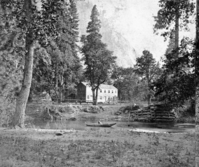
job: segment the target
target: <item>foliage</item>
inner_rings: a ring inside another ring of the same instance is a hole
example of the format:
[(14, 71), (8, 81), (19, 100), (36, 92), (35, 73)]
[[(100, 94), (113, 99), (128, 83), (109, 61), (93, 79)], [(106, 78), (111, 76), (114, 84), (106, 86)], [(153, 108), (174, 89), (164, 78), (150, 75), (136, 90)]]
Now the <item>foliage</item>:
[(113, 73), (111, 77), (114, 81), (114, 85), (118, 90), (118, 94), (119, 100), (143, 100), (144, 98), (144, 94), (146, 94), (146, 90), (142, 89), (144, 88), (144, 86), (143, 82), (140, 82), (140, 78), (135, 74), (134, 69), (135, 68), (125, 68), (116, 66), (114, 69)]
[(193, 44), (190, 40), (186, 39), (185, 39), (181, 41), (180, 50), (178, 50), (179, 57), (173, 56), (176, 54), (176, 50), (174, 50), (170, 52), (165, 55), (166, 57), (164, 61), (163, 69), (163, 73), (160, 78), (159, 78), (155, 84), (156, 88), (156, 98), (157, 96), (160, 101), (164, 100), (163, 101), (171, 103), (178, 106), (183, 104), (188, 100), (193, 99), (195, 92), (195, 88), (193, 85), (195, 78), (194, 70), (194, 66), (193, 51), (189, 49), (193, 46)]
[[(174, 28), (170, 28), (175, 24), (176, 24), (176, 20), (180, 19), (181, 21), (179, 26), (182, 28), (185, 28), (183, 29), (188, 30), (188, 26), (187, 25), (190, 21), (190, 14), (191, 16), (194, 12), (194, 4), (192, 1), (188, 0), (159, 0), (159, 5), (160, 9), (157, 14), (158, 15), (154, 17), (156, 23), (155, 23), (154, 27), (154, 31), (157, 32), (157, 30), (164, 30), (161, 34), (162, 36), (167, 37), (171, 35), (171, 29), (173, 29)], [(177, 17), (179, 18), (176, 18)]]
[[(161, 76), (155, 84), (156, 90), (156, 97), (161, 101), (167, 102), (177, 106), (182, 105), (188, 100), (193, 100), (194, 94), (194, 86), (191, 86), (195, 79), (194, 75), (194, 71), (193, 52), (192, 53), (193, 44), (188, 38), (184, 38), (181, 42), (180, 46), (178, 45), (180, 27), (182, 31), (189, 30), (188, 24), (192, 22), (191, 17), (194, 13), (195, 3), (191, 0), (186, 0), (166, 1), (160, 0), (159, 4), (161, 8), (158, 12), (157, 16), (155, 18), (156, 23), (154, 27), (155, 33), (158, 30), (163, 30), (161, 35), (165, 37), (165, 38), (169, 36), (170, 39), (168, 47), (166, 51), (165, 56), (163, 68), (163, 72)], [(175, 32), (173, 29), (173, 25), (175, 25)]]
[[(61, 0), (56, 1), (50, 0), (47, 1), (43, 0), (41, 2), (41, 6), (39, 7), (36, 1), (27, 0), (23, 1), (16, 0), (12, 0), (4, 1), (6, 0), (1, 0), (2, 14), (4, 19), (4, 23), (2, 26), (2, 30), (8, 35), (10, 30), (13, 34), (13, 38), (18, 36), (23, 43), (22, 50), (24, 50), (23, 56), (24, 64), (24, 69), (23, 67), (24, 72), (21, 89), (17, 98), (17, 102), (16, 107), (15, 114), (13, 115), (12, 126), (19, 125), (17, 126), (23, 127), (24, 123), (24, 118), (26, 105), (29, 94), (30, 87), (32, 79), (32, 70), (33, 56), (36, 48), (46, 48), (50, 41), (54, 40), (60, 35), (58, 29), (59, 27), (56, 26), (59, 19), (60, 15), (64, 9), (64, 2)], [(3, 50), (7, 52), (9, 44), (7, 45), (9, 41), (3, 44)], [(13, 45), (12, 49), (17, 49)]]
[(40, 92), (44, 90), (48, 91), (53, 97), (60, 101), (63, 99), (65, 94), (75, 93), (75, 84), (81, 76), (81, 66), (80, 61), (77, 54), (78, 48), (77, 41), (78, 43), (78, 16), (75, 2), (72, 0), (68, 3), (65, 3), (64, 12), (60, 14), (60, 16), (57, 25), (58, 33), (61, 35), (56, 38), (56, 40), (51, 40), (50, 44), (46, 48), (47, 52), (49, 55), (51, 63), (49, 64), (44, 61), (40, 59), (37, 61), (36, 66), (34, 72), (34, 86), (36, 86), (32, 89), (36, 92)]
[(19, 91), (20, 90), (22, 77), (23, 77), (22, 72), (24, 64), (22, 60), (23, 60), (23, 56), (25, 51), (23, 47), (24, 47), (24, 42), (25, 41), (21, 40), (22, 36), (22, 34), (13, 30), (17, 27), (14, 26), (5, 28), (6, 26), (6, 22), (7, 22), (3, 15), (3, 11), (1, 5), (0, 7), (0, 20), (1, 18), (0, 27), (0, 126), (3, 125), (7, 125), (9, 122), (10, 117), (14, 111), (15, 109), (15, 100), (17, 95)]
[[(83, 44), (82, 48), (83, 58), (86, 67), (85, 72), (85, 77), (89, 82), (92, 88), (93, 94), (93, 99), (94, 103), (96, 103), (98, 92), (99, 87), (102, 83), (106, 82), (110, 75), (111, 71), (112, 68), (115, 63), (115, 59), (117, 58), (112, 56), (113, 53), (107, 49), (107, 46), (101, 40), (102, 36), (99, 31), (100, 31), (101, 24), (100, 26), (99, 14), (96, 5), (95, 5), (92, 10), (91, 15), (91, 20), (88, 24), (87, 31), (88, 35), (87, 36), (83, 35), (81, 39), (81, 41)], [(95, 93), (96, 90), (96, 95)]]
[(145, 50), (144, 51), (142, 56), (136, 59), (136, 64), (134, 68), (135, 73), (139, 75), (141, 77), (142, 81), (145, 81), (147, 85), (146, 84), (147, 90), (148, 88), (147, 95), (148, 102), (150, 105), (150, 101), (153, 94), (153, 82), (160, 76), (161, 72), (161, 70), (158, 63), (156, 63), (155, 59), (154, 59), (152, 54), (149, 51)]

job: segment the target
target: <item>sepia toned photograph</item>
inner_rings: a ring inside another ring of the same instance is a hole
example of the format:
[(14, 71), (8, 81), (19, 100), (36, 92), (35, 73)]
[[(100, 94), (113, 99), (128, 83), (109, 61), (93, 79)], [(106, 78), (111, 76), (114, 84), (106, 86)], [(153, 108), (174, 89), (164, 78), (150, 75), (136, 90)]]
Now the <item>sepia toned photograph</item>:
[(199, 0), (0, 0), (0, 167), (199, 167)]

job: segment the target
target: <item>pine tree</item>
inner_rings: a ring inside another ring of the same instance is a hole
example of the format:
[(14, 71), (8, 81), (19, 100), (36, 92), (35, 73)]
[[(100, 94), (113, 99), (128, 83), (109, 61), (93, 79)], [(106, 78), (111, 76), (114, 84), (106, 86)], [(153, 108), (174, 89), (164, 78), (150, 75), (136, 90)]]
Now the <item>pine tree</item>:
[(96, 105), (97, 103), (98, 91), (99, 87), (102, 83), (106, 82), (110, 74), (112, 68), (115, 63), (115, 59), (117, 58), (112, 56), (113, 53), (107, 49), (107, 46), (101, 40), (102, 36), (100, 33), (101, 23), (99, 19), (99, 14), (96, 5), (95, 5), (92, 10), (90, 19), (92, 20), (88, 23), (87, 31), (88, 35), (87, 36), (83, 35), (81, 39), (82, 43), (83, 43), (82, 52), (84, 57), (83, 58), (86, 67), (85, 72), (85, 76), (87, 80), (88, 80), (92, 90), (93, 96), (93, 104)]
[[(51, 89), (55, 91), (51, 96), (55, 96), (59, 103), (64, 97), (64, 95), (68, 94), (68, 89), (75, 89), (75, 82), (77, 82), (80, 75), (81, 66), (79, 58), (77, 54), (78, 50), (78, 44), (77, 46), (78, 38), (78, 16), (77, 11), (76, 4), (73, 0), (69, 0), (71, 1), (64, 3), (64, 12), (60, 13), (60, 15), (57, 26), (59, 31), (60, 35), (55, 41), (51, 41), (51, 44), (46, 48), (51, 58), (51, 65), (46, 65), (45, 70), (44, 70), (43, 66), (38, 64), (37, 68), (35, 68), (35, 78), (38, 77), (44, 80), (40, 82), (46, 84), (44, 85), (35, 83), (35, 85), (42, 86), (46, 88), (49, 93)], [(41, 72), (40, 68), (43, 69), (44, 74), (40, 73), (38, 76), (37, 74), (40, 70)], [(48, 71), (48, 75), (46, 75), (46, 70)], [(41, 60), (40, 62), (42, 65), (43, 63)]]

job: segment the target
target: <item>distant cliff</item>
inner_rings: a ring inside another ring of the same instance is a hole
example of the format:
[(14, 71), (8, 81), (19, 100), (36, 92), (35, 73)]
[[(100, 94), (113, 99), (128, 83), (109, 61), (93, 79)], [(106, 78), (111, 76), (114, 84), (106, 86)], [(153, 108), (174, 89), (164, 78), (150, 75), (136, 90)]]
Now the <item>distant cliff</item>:
[[(120, 15), (120, 11), (121, 11), (125, 10), (125, 6), (123, 6), (122, 1), (118, 1), (117, 5), (111, 5), (114, 4), (111, 0), (102, 1), (96, 0), (77, 0), (77, 5), (79, 16), (80, 23), (79, 21), (80, 36), (84, 34), (86, 34), (86, 30), (88, 23), (90, 20), (90, 16), (92, 8), (96, 3), (99, 13), (100, 11), (101, 27), (101, 33), (103, 37), (102, 39), (108, 46), (109, 50), (113, 51), (115, 56), (117, 57), (117, 63), (119, 66), (126, 67), (132, 67), (135, 63), (135, 61), (138, 56), (138, 55), (135, 49), (131, 44), (129, 40), (125, 38), (125, 37), (117, 28), (117, 17), (121, 16)], [(106, 10), (108, 8), (106, 11), (104, 6), (106, 6)], [(129, 25), (125, 25), (123, 26), (127, 26)]]

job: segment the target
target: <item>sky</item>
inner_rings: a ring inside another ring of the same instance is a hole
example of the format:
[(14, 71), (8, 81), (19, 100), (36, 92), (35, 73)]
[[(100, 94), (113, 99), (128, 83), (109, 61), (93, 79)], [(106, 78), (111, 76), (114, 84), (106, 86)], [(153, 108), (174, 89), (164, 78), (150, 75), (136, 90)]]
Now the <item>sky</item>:
[[(160, 0), (76, 0), (82, 2), (80, 3), (90, 2), (97, 5), (98, 10), (104, 13), (104, 17), (112, 21), (111, 25), (114, 30), (118, 32), (129, 41), (138, 54), (141, 55), (143, 50), (149, 50), (158, 61), (164, 54), (167, 47), (168, 41), (165, 42), (163, 37), (159, 35), (155, 35), (153, 32), (153, 25), (155, 24), (153, 16), (156, 16), (159, 9), (158, 2)], [(185, 34), (189, 36), (194, 37), (195, 32), (194, 31), (194, 26), (192, 25), (191, 31)], [(180, 34), (181, 38), (185, 33), (184, 32)]]

